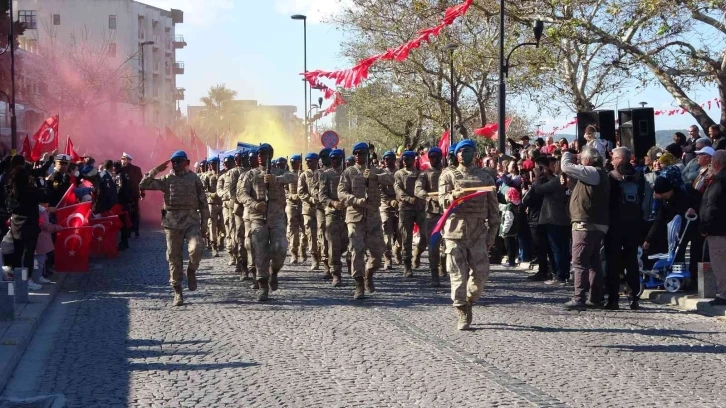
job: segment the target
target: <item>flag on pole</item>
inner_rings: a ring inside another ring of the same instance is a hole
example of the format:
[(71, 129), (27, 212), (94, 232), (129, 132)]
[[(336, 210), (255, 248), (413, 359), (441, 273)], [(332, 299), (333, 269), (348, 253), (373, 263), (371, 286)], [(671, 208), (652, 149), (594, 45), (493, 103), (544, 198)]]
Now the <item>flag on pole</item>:
[(35, 143), (31, 151), (31, 157), (32, 161), (38, 161), (42, 157), (43, 153), (50, 152), (58, 149), (59, 116), (57, 115), (45, 120), (41, 125), (37, 132), (32, 137)]
[(55, 243), (55, 268), (57, 272), (88, 272), (89, 268), (90, 245), (92, 238), (93, 227), (87, 226), (74, 228), (64, 228), (57, 232)]

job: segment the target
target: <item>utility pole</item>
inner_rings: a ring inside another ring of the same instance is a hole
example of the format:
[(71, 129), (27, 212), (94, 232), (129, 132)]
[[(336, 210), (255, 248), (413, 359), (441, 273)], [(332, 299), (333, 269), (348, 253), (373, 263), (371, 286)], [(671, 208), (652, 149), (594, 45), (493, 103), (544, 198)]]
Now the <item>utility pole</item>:
[(9, 0), (9, 7), (10, 23), (9, 34), (10, 58), (11, 94), (10, 103), (11, 127), (11, 149), (14, 155), (17, 151), (17, 131), (16, 104), (15, 75), (15, 55), (14, 51), (15, 47), (14, 40), (14, 23), (13, 0)]

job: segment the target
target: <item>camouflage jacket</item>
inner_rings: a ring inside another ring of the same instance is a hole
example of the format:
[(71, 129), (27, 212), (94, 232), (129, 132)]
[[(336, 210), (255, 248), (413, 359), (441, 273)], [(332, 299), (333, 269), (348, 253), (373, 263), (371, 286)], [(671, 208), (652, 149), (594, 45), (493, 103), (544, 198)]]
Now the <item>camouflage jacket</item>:
[[(500, 224), (499, 206), (496, 193), (491, 192), (466, 201), (459, 206), (457, 210), (447, 220), (442, 232), (442, 236), (447, 239), (461, 239), (466, 237), (467, 222), (478, 219), (487, 221), (489, 232), (489, 243), (493, 242)], [(495, 185), (494, 181), (487, 171), (477, 167), (460, 165), (455, 169), (443, 172), (439, 181), (439, 202), (442, 207), (447, 208), (454, 199), (452, 194), (454, 190), (459, 189), (475, 187), (491, 186)]]
[[(270, 184), (269, 189), (263, 179), (265, 174), (265, 169), (261, 168), (256, 168), (247, 172), (243, 178), (242, 187), (237, 193), (239, 199), (244, 205), (250, 220), (264, 220), (266, 215), (269, 217), (284, 217), (285, 201), (285, 196), (284, 185), (293, 183), (296, 178), (294, 174), (282, 169), (275, 168), (271, 169), (271, 175), (275, 176), (276, 181)], [(260, 212), (255, 207), (258, 202), (267, 202), (267, 210)]]
[(426, 213), (434, 215), (440, 215), (443, 213), (443, 209), (438, 199), (438, 196), (429, 196), (428, 193), (438, 193), (439, 181), (443, 170), (431, 168), (421, 173), (420, 177), (417, 180), (415, 188), (415, 195), (420, 198), (426, 201)]
[(343, 170), (342, 168), (331, 168), (324, 171), (320, 177), (319, 192), (319, 202), (321, 202), (325, 210), (325, 214), (343, 214), (343, 210), (336, 210), (332, 205), (333, 201), (339, 201), (338, 188)]
[[(376, 180), (368, 180), (363, 176), (365, 168), (360, 165), (354, 165), (343, 171), (338, 188), (338, 196), (342, 202), (346, 205), (346, 222), (362, 222), (365, 214), (369, 217), (376, 217), (380, 218), (379, 208), (381, 200), (381, 185), (393, 185), (393, 176), (389, 173), (381, 169), (373, 168), (369, 170), (377, 175)], [(366, 199), (363, 205), (356, 204), (356, 201), (362, 198)]]
[(154, 178), (159, 172), (154, 168), (142, 178), (139, 186), (145, 190), (153, 190), (162, 191), (164, 195), (164, 207), (162, 211), (162, 227), (169, 229), (185, 229), (195, 225), (206, 225), (210, 215), (204, 188), (200, 179), (195, 173), (188, 171), (177, 174), (173, 171), (163, 176), (159, 179)]
[(225, 170), (227, 171), (222, 172), (218, 177), (216, 190), (219, 197), (222, 202), (223, 206), (227, 208), (232, 208), (232, 203), (230, 193), (230, 170)]
[(231, 201), (231, 207), (236, 215), (241, 216), (243, 211), (243, 207), (239, 201), (238, 198), (237, 192), (240, 185), (239, 183), (241, 179), (243, 174), (248, 170), (241, 167), (236, 167), (228, 171), (228, 185), (229, 197)]
[(313, 170), (308, 169), (300, 174), (297, 186), (297, 193), (302, 202), (302, 214), (311, 216), (315, 215), (315, 210), (318, 198), (314, 195), (312, 186), (315, 175)]
[[(295, 172), (291, 172), (295, 177), (294, 182), (290, 184), (286, 184), (284, 188), (285, 192), (287, 207), (294, 209), (301, 209), (302, 203), (297, 191), (298, 187), (298, 181), (300, 176), (302, 172), (300, 171)], [(293, 197), (295, 198), (293, 201)]]
[[(390, 205), (391, 201), (396, 199), (395, 187), (391, 184), (389, 185), (380, 185), (381, 193), (381, 197), (380, 212), (395, 213), (398, 209)], [(383, 168), (383, 173), (388, 174), (395, 179), (395, 173), (387, 168)]]
[(217, 193), (218, 174), (212, 171), (208, 171), (206, 176), (203, 180), (205, 190), (208, 204), (221, 205), (222, 203), (221, 199)]
[(397, 171), (394, 176), (394, 188), (396, 193), (396, 197), (399, 203), (398, 205), (400, 211), (425, 211), (425, 201), (419, 198), (415, 194), (415, 185), (421, 173), (416, 169), (408, 170), (404, 168)]

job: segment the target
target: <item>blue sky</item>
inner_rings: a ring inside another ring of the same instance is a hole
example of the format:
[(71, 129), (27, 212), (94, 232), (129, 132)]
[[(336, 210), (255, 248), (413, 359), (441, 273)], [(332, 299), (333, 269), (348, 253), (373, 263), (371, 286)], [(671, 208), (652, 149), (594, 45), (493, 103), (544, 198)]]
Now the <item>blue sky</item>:
[[(177, 34), (184, 35), (188, 46), (178, 52), (177, 59), (185, 62), (185, 74), (178, 77), (178, 86), (186, 88), (186, 98), (182, 105), (184, 111), (186, 104), (199, 104), (199, 98), (205, 95), (211, 85), (222, 83), (237, 91), (239, 99), (257, 99), (261, 104), (298, 105), (298, 117), (303, 117), (303, 86), (299, 73), (303, 71), (303, 55), (302, 22), (291, 20), (290, 15), (300, 13), (308, 16), (308, 69), (334, 70), (348, 67), (353, 64), (340, 57), (339, 44), (343, 35), (333, 27), (320, 22), (323, 18), (339, 9), (339, 0), (141, 0), (164, 9), (177, 8), (184, 10), (185, 23), (177, 26)], [(675, 108), (676, 104), (672, 97), (658, 86), (653, 86), (638, 94), (619, 98), (619, 108), (636, 107), (643, 100), (656, 109)], [(656, 128), (661, 129), (685, 128), (696, 121), (688, 114), (668, 117), (656, 117)], [(570, 121), (574, 114), (566, 114), (556, 118), (539, 118), (544, 121), (543, 132)], [(694, 99), (699, 103), (717, 96), (716, 88), (710, 88), (694, 93)], [(711, 117), (718, 117), (718, 112), (714, 104)], [(313, 101), (319, 96), (313, 91)], [(575, 133), (568, 129), (562, 133)], [(526, 105), (523, 110), (530, 110)]]

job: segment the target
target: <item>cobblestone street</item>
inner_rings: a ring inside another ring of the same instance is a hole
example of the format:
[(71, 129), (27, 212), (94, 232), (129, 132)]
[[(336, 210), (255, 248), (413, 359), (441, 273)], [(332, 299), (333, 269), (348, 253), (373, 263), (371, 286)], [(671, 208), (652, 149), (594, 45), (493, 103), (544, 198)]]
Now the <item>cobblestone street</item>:
[[(69, 407), (191, 407), (232, 407), (471, 406), (676, 407), (726, 407), (723, 369), (726, 365), (726, 329), (725, 322), (644, 302), (642, 311), (629, 311), (623, 299), (621, 311), (564, 312), (560, 306), (570, 295), (572, 287), (551, 287), (527, 281), (525, 272), (494, 268), (482, 302), (474, 308), (473, 332), (455, 331), (455, 311), (450, 305), (448, 287), (429, 289), (425, 262), (414, 280), (404, 280), (401, 267), (379, 274), (376, 293), (359, 303), (352, 300), (352, 279), (344, 276), (344, 288), (332, 288), (306, 265), (287, 265), (281, 274), (280, 289), (267, 305), (255, 302), (255, 292), (228, 267), (226, 254), (214, 259), (206, 252), (199, 274), (199, 291), (185, 294), (185, 306), (172, 308), (163, 235), (157, 230), (131, 242), (132, 248), (115, 260), (96, 262), (96, 268), (89, 274), (69, 276), (49, 313), (61, 312), (62, 320), (53, 335), (51, 351), (36, 373), (23, 373), (33, 379), (31, 395), (63, 394)], [(5, 395), (17, 387), (17, 378), (11, 381)]]

